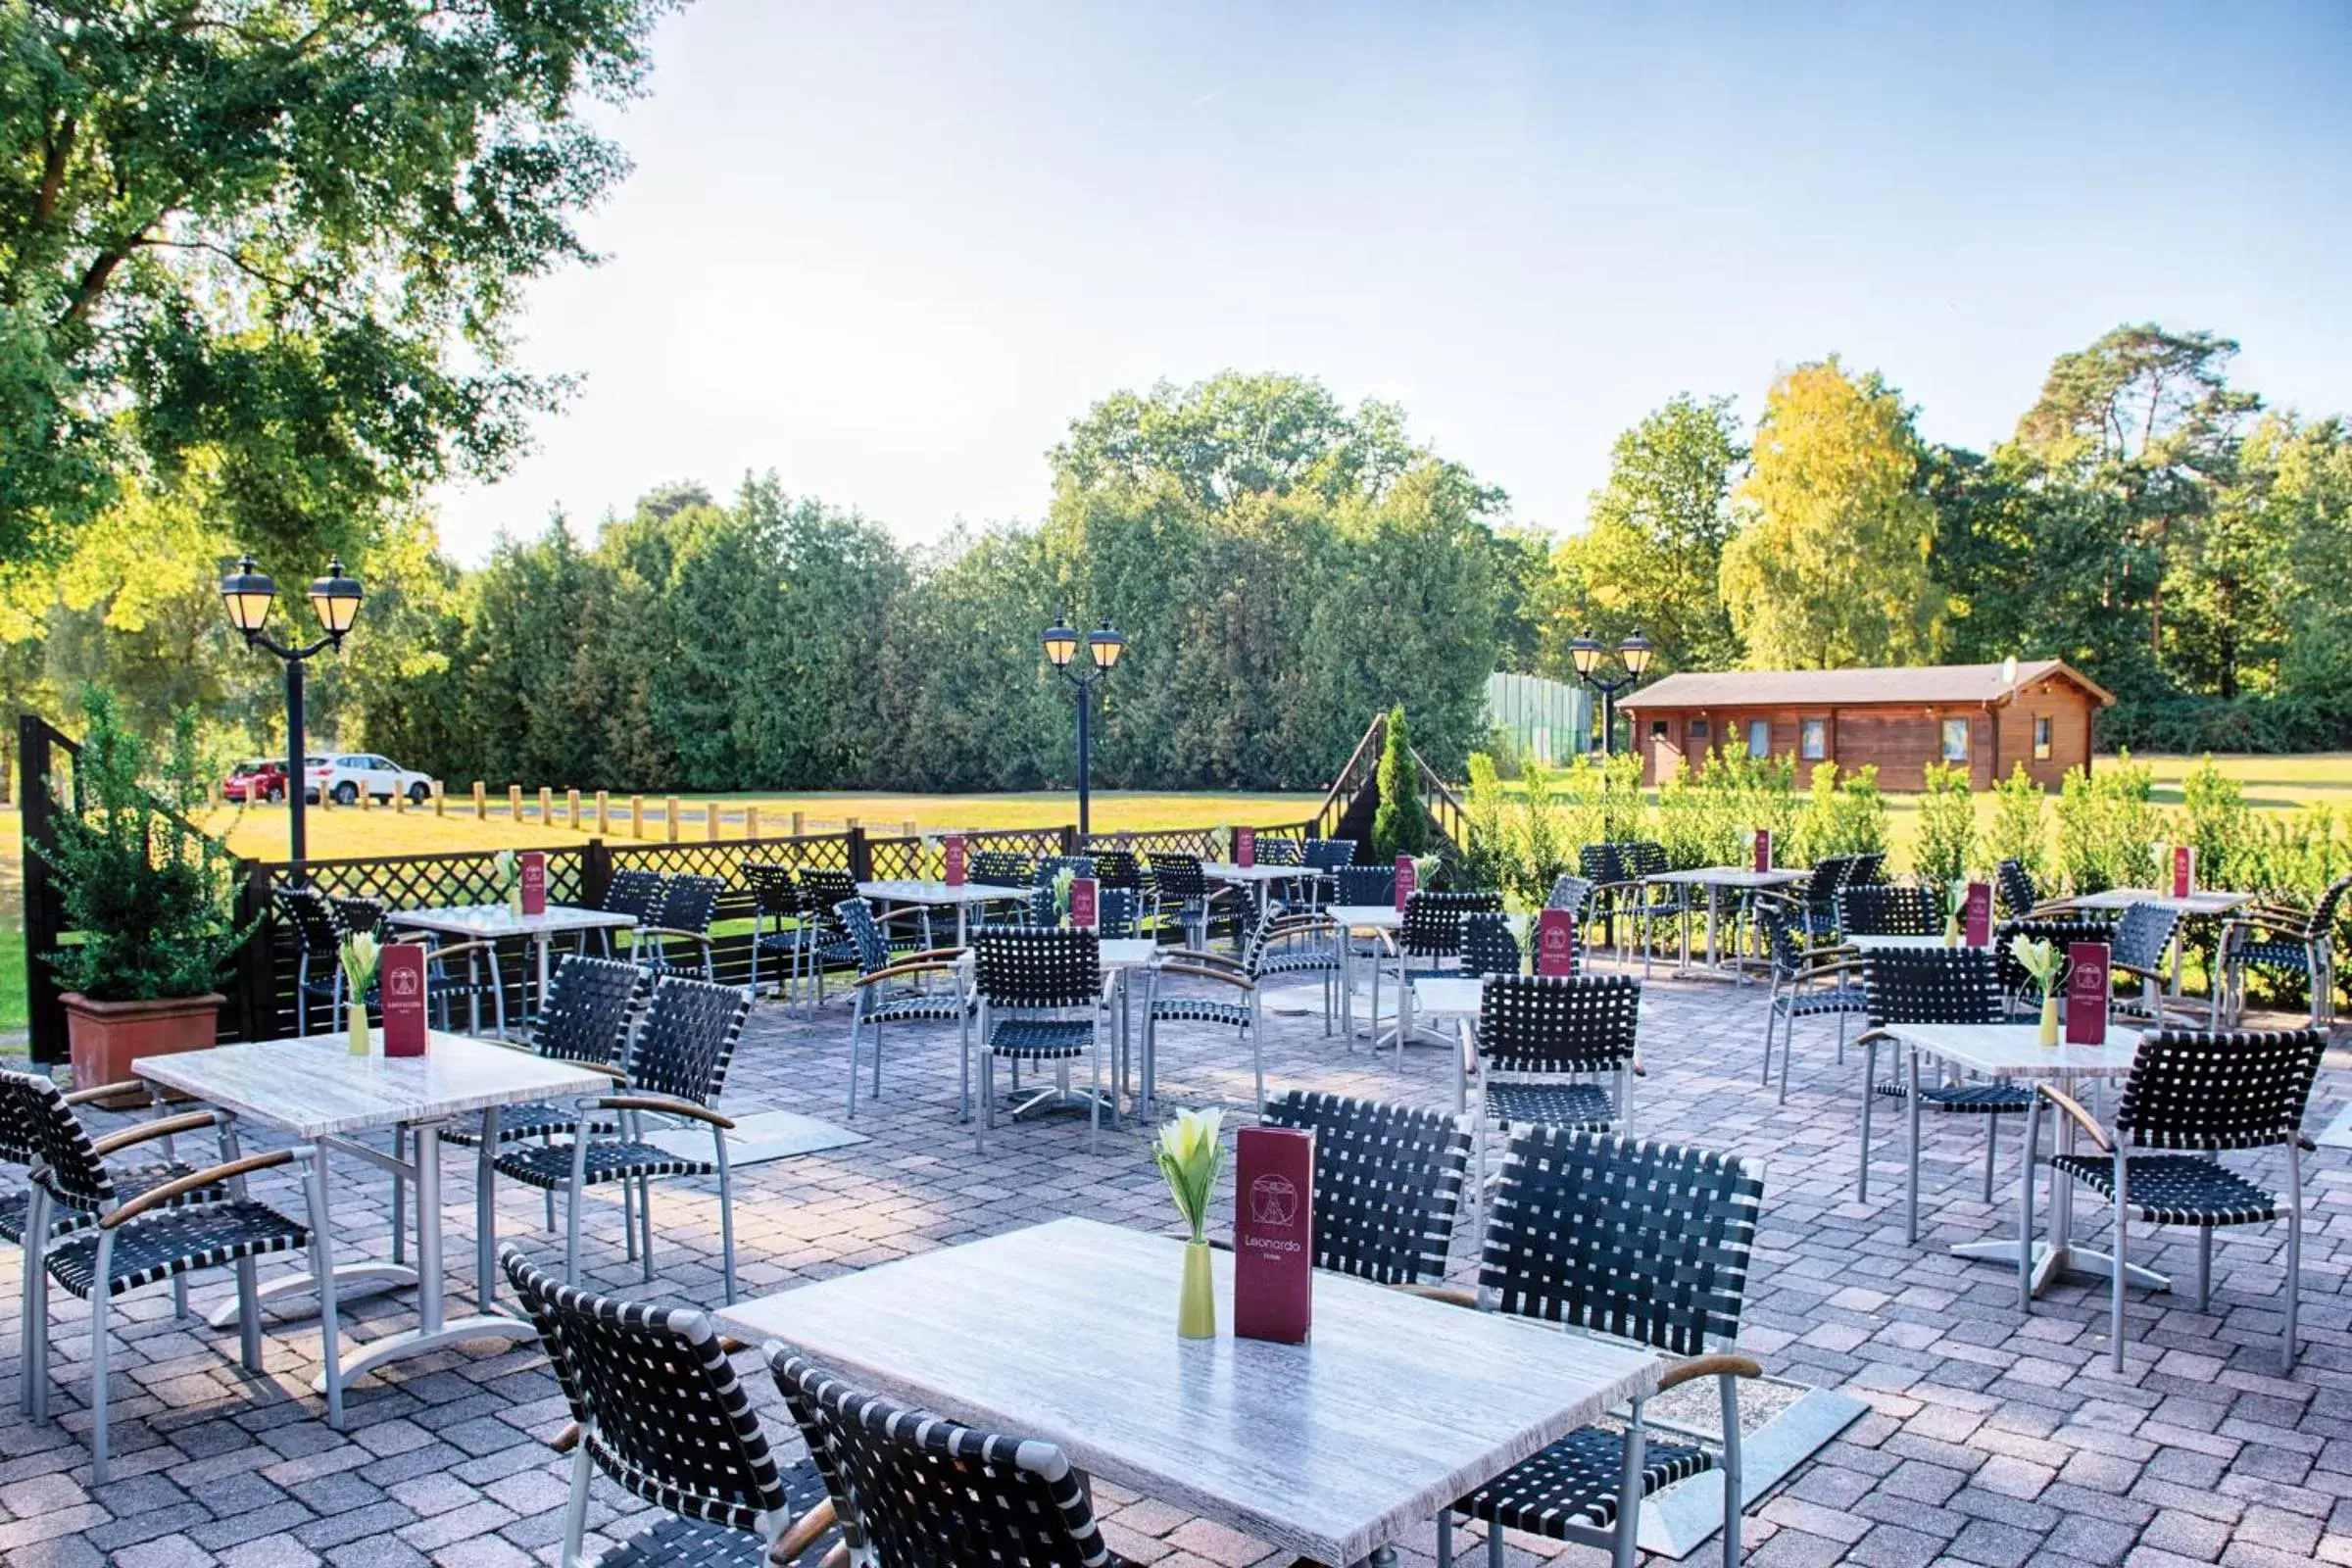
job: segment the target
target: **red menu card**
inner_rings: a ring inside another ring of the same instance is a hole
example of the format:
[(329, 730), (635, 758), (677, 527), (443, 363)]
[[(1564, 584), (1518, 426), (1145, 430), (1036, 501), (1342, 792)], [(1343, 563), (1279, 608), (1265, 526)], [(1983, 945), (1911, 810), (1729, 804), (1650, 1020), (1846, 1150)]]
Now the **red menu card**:
[(1237, 1132), (1234, 1291), (1234, 1331), (1237, 1337), (1295, 1344), (1306, 1342), (1311, 1328), (1313, 1243), (1314, 1136), (1308, 1131), (1255, 1127)]
[(1407, 901), (1415, 890), (1417, 874), (1413, 859), (1410, 856), (1400, 855), (1395, 859), (1395, 907), (1400, 912), (1405, 908)]
[(2108, 944), (2099, 942), (2078, 942), (2069, 944), (2069, 968), (2066, 980), (2067, 1006), (2064, 1038), (2067, 1043), (2096, 1046), (2105, 1043), (2110, 998), (2110, 950)]
[(951, 887), (961, 887), (966, 883), (967, 869), (966, 844), (962, 835), (947, 835), (943, 841), (944, 874), (946, 883)]
[(1990, 946), (1993, 908), (1992, 889), (1988, 883), (1973, 882), (1967, 888), (1962, 913), (1964, 940), (1968, 946), (1981, 948)]
[(1754, 831), (1754, 871), (1767, 872), (1773, 868), (1773, 841), (1771, 829), (1759, 828)]
[(545, 852), (525, 851), (518, 858), (518, 872), (521, 912), (527, 916), (543, 915), (546, 911), (547, 898), (547, 869)]
[(2172, 896), (2176, 899), (2186, 899), (2192, 896), (2194, 888), (2194, 869), (2195, 852), (2192, 845), (2176, 845), (2173, 850), (2171, 874)]
[(1236, 827), (1234, 839), (1234, 848), (1236, 862), (1241, 868), (1254, 867), (1255, 833), (1252, 827)]
[(1094, 878), (1076, 878), (1072, 881), (1070, 896), (1070, 916), (1072, 926), (1083, 929), (1095, 929), (1099, 924), (1098, 881)]
[(426, 1054), (426, 952), (421, 946), (414, 943), (386, 944), (379, 952), (378, 980), (385, 1056), (390, 1057), (415, 1057)]
[(1546, 908), (1538, 915), (1536, 925), (1536, 951), (1535, 971), (1538, 975), (1566, 976), (1574, 974), (1574, 919), (1569, 910), (1558, 908)]

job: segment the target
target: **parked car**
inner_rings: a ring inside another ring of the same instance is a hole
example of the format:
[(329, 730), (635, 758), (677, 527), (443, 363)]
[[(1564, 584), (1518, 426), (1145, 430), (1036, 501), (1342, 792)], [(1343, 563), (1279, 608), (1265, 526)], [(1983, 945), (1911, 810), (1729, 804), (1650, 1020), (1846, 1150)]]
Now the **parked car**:
[(389, 760), (376, 754), (333, 754), (306, 759), (305, 801), (318, 802), (322, 795), (339, 805), (356, 805), (364, 791), (371, 800), (390, 801), (397, 795), (406, 795), (411, 802), (421, 805), (431, 797), (431, 780), (428, 774), (405, 769)]
[(265, 802), (273, 803), (282, 802), (286, 796), (287, 777), (283, 761), (274, 760), (251, 760), (237, 764), (221, 785), (221, 797), (226, 801), (250, 804)]

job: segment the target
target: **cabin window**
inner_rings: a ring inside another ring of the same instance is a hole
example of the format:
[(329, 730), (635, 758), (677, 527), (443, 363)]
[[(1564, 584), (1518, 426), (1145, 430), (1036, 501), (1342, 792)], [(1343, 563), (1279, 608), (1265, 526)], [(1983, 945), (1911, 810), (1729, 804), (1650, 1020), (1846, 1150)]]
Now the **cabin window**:
[(1750, 759), (1762, 759), (1768, 757), (1771, 751), (1770, 726), (1768, 719), (1757, 718), (1749, 720), (1747, 726), (1747, 751)]
[(1947, 763), (1963, 763), (1969, 760), (1970, 743), (1970, 719), (1964, 718), (1944, 718), (1941, 723), (1941, 760)]
[(1709, 721), (1702, 718), (1693, 718), (1689, 723), (1689, 736), (1693, 745), (1706, 740), (1709, 735)]
[(1820, 761), (1827, 760), (1827, 717), (1808, 717), (1800, 720), (1800, 760), (1808, 761)]
[(2053, 754), (2053, 719), (2047, 715), (2036, 715), (2034, 719), (2033, 755), (2037, 760), (2049, 760)]
[(1661, 741), (1668, 740), (1671, 734), (1671, 725), (1667, 719), (1652, 719), (1649, 732), (1652, 739)]

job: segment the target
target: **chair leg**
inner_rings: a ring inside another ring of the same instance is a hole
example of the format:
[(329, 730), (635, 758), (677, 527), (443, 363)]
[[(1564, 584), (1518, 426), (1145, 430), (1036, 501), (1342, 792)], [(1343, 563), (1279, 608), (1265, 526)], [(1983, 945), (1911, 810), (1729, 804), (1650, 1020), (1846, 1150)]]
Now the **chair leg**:
[(1452, 1568), (1453, 1558), (1452, 1526), (1451, 1507), (1447, 1506), (1440, 1511), (1436, 1521), (1437, 1541), (1437, 1551), (1436, 1560), (1439, 1568)]
[(1876, 1094), (1875, 1075), (1877, 1041), (1865, 1044), (1860, 1127), (1860, 1157), (1857, 1182), (1857, 1199), (1862, 1201), (1868, 1201), (1873, 1113)]
[(732, 1207), (731, 1175), (725, 1144), (725, 1130), (713, 1127), (712, 1131), (716, 1150), (722, 1242), (722, 1270), (724, 1302), (731, 1305), (737, 1297)]
[(1505, 1568), (1505, 1548), (1501, 1528), (1498, 1522), (1490, 1520), (1488, 1524), (1487, 1544), (1487, 1561), (1490, 1568)]
[[(1792, 1013), (1783, 1024), (1783, 1036), (1778, 1102), (1786, 1105), (1793, 1046), (1794, 1017)], [(1838, 1061), (1842, 1062), (1842, 1038)], [(1842, 1037), (1842, 1015), (1840, 1015), (1840, 1029)]]
[(2033, 1301), (2032, 1281), (2034, 1266), (2034, 1194), (2035, 1181), (2036, 1148), (2041, 1098), (2037, 1092), (2028, 1112), (2024, 1149), (2021, 1157), (2021, 1200), (2019, 1218), (2019, 1304), (2021, 1315), (2031, 1314)]
[(2291, 1373), (2299, 1352), (2299, 1306), (2303, 1210), (2299, 1146), (2291, 1138), (2287, 1144), (2288, 1201), (2289, 1205), (2285, 1287), (2286, 1291), (2281, 1368), (2281, 1376)]
[(1638, 1399), (1631, 1406), (1630, 1417), (1623, 1432), (1617, 1518), (1612, 1557), (1614, 1568), (1636, 1568), (1639, 1558), (1638, 1534), (1642, 1495), (1642, 1479), (1644, 1469), (1646, 1437), (1642, 1401)]
[[(90, 1405), (92, 1424), (93, 1485), (105, 1485), (109, 1479), (108, 1374), (109, 1294), (104, 1283), (106, 1275), (102, 1268), (90, 1298), (92, 1342)], [(249, 1296), (241, 1302), (247, 1322), (254, 1316)], [(102, 1258), (109, 1249), (101, 1249)]]
[(584, 1443), (576, 1446), (573, 1451), (564, 1518), (564, 1544), (561, 1562), (567, 1568), (584, 1560), (584, 1536), (594, 1463), (589, 1446)]
[[(640, 1243), (639, 1253), (641, 1260), (643, 1281), (650, 1284), (654, 1278), (654, 1265), (652, 1256), (653, 1235), (650, 1214), (650, 1177), (641, 1176), (636, 1179), (637, 1195), (636, 1212)], [(624, 1193), (628, 1184), (624, 1181)]]
[(1768, 1004), (1765, 1020), (1763, 1062), (1760, 1084), (1766, 1087), (1771, 1086), (1773, 1075), (1772, 1066), (1774, 1051), (1774, 1037), (1778, 1021), (1777, 1009)]
[(859, 1048), (862, 1029), (861, 1020), (854, 1014), (850, 1048), (849, 1076), (847, 1106), (847, 1115), (854, 1120), (858, 1096)]
[(1984, 1201), (1988, 1205), (1993, 1201), (1995, 1161), (1999, 1117), (1997, 1113), (1987, 1117), (1986, 1143), (1984, 1181)]
[(2198, 1313), (2204, 1313), (2209, 1306), (2212, 1250), (2214, 1230), (2212, 1226), (2199, 1226), (2198, 1241), (2195, 1304)]
[[(391, 1212), (392, 1244), (392, 1262), (397, 1265), (406, 1262), (406, 1179), (397, 1173), (393, 1176)], [(397, 1161), (405, 1160), (407, 1144), (406, 1127), (396, 1125), (393, 1130), (392, 1157)]]
[(1731, 1374), (1721, 1374), (1718, 1379), (1723, 1412), (1723, 1443), (1721, 1462), (1724, 1484), (1723, 1560), (1726, 1568), (1738, 1568), (1740, 1560), (1743, 1491), (1740, 1434), (1737, 1393), (1738, 1378)]
[(2115, 1197), (2112, 1245), (2111, 1333), (2111, 1369), (2119, 1375), (2126, 1370), (2124, 1345), (2126, 1306), (2128, 1233), (2128, 1162), (2120, 1148), (2115, 1156)]

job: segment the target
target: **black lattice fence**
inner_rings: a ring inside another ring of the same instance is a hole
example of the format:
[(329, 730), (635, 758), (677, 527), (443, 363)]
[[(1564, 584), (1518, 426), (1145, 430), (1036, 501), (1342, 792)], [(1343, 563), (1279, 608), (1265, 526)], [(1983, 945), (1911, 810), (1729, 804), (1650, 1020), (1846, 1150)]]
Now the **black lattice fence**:
[[(872, 878), (880, 880), (938, 880), (945, 877), (944, 834), (868, 838)], [(1033, 859), (1064, 854), (1073, 834), (1062, 826), (970, 831), (963, 834), (967, 852), (1000, 851), (1021, 855)]]

